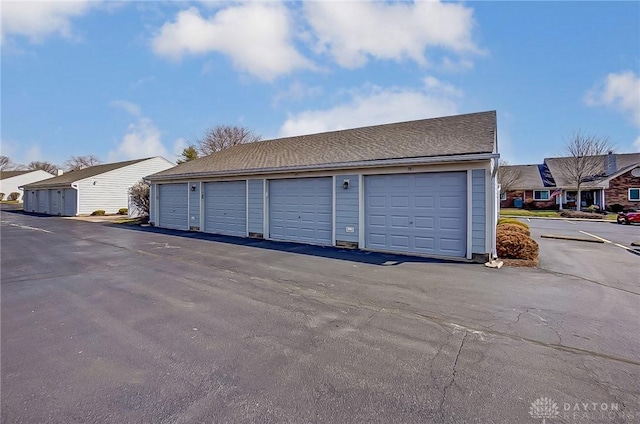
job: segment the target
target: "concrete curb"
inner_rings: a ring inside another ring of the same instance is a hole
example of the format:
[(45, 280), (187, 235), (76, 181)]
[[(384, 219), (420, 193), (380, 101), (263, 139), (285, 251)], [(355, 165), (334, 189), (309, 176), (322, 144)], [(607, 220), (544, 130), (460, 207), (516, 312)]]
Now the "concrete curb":
[(601, 222), (616, 223), (616, 221), (614, 220), (597, 219), (577, 218), (553, 217), (547, 217), (525, 216), (504, 215), (500, 215), (500, 218), (506, 218), (529, 219), (538, 219), (559, 220), (578, 221), (597, 222)]
[(640, 242), (632, 242), (631, 245), (632, 246), (636, 247), (640, 247)]
[(592, 238), (587, 238), (571, 236), (559, 235), (543, 234), (539, 237), (543, 238), (554, 239), (565, 240), (578, 241), (596, 243), (604, 243), (604, 241)]

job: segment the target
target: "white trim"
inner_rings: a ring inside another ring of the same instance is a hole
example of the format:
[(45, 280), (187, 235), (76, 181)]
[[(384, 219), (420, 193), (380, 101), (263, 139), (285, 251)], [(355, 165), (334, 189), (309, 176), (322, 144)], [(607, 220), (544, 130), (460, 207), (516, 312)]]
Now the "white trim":
[(249, 237), (249, 198), (250, 194), (249, 185), (249, 179), (246, 180), (245, 193), (246, 206), (245, 209), (246, 220), (245, 227), (245, 237)]
[(358, 239), (358, 245), (359, 249), (365, 249), (365, 208), (364, 177), (361, 173), (358, 176), (359, 197), (358, 200), (358, 228), (359, 232)]
[(467, 241), (466, 258), (471, 260), (472, 256), (472, 218), (472, 170), (468, 169), (467, 172), (467, 203), (466, 207), (467, 219), (467, 226), (466, 231)]
[(602, 200), (601, 210), (606, 210), (606, 191), (604, 188), (601, 192), (601, 196), (602, 196), (601, 200)]
[[(533, 201), (550, 201), (550, 190), (532, 190), (532, 197)], [(535, 192), (541, 192), (539, 193), (546, 192), (547, 194), (547, 198), (545, 199), (536, 199), (535, 196)]]
[[(485, 205), (485, 229), (484, 227), (485, 234), (484, 247), (483, 251), (478, 253), (482, 254), (491, 253), (493, 244), (492, 235), (492, 229), (494, 226), (497, 188), (494, 183), (492, 176), (491, 165), (482, 172), (484, 173), (485, 191), (484, 201)], [(471, 230), (473, 239), (473, 227)], [(473, 243), (472, 245), (472, 256), (473, 254)], [(473, 204), (472, 206), (472, 214), (473, 212)], [(472, 221), (472, 227), (473, 225), (473, 219)]]
[(204, 200), (204, 187), (202, 182), (198, 180), (199, 188), (199, 194), (198, 198), (199, 206), (199, 230), (200, 232), (204, 232), (204, 215), (205, 211)]
[(333, 176), (332, 177), (332, 235), (331, 244), (332, 246), (336, 246), (336, 186), (337, 180), (335, 175)]
[(339, 170), (350, 170), (364, 168), (371, 168), (395, 166), (441, 164), (459, 164), (462, 162), (482, 161), (499, 158), (499, 154), (487, 153), (482, 154), (472, 154), (445, 156), (393, 159), (373, 160), (353, 162), (337, 163), (322, 165), (312, 165), (285, 167), (279, 167), (213, 172), (204, 172), (188, 174), (180, 174), (168, 176), (165, 175), (156, 177), (151, 176), (146, 178), (153, 180), (166, 180), (185, 179), (201, 177), (205, 178), (228, 177), (242, 177), (247, 178), (248, 175), (301, 172), (320, 171), (328, 171), (334, 173)]
[(270, 240), (269, 233), (269, 180), (263, 178), (263, 238), (266, 240)]
[[(632, 188), (628, 188), (628, 201), (640, 201), (640, 192), (640, 188), (636, 187), (630, 187)], [(638, 195), (639, 197), (636, 199), (632, 199), (631, 196), (631, 191), (633, 190), (638, 190)]]
[[(408, 167), (404, 166), (398, 166), (378, 168), (364, 168), (353, 170), (319, 171), (272, 174), (267, 176), (269, 180), (282, 179), (290, 179), (330, 177), (335, 176), (360, 174), (365, 175), (379, 175), (402, 174), (453, 172), (465, 172), (470, 169), (486, 169), (486, 162), (475, 162), (472, 163), (436, 164), (430, 165), (420, 165)], [(186, 178), (157, 181), (155, 183), (186, 183), (198, 178), (204, 182), (233, 181), (243, 180), (256, 177), (251, 175), (246, 175), (230, 177), (216, 177), (200, 178), (195, 175), (191, 178)]]
[(186, 231), (190, 231), (190, 226), (191, 228), (190, 222), (191, 222), (190, 218), (190, 214), (191, 212), (190, 208), (191, 198), (190, 200), (191, 185), (192, 183), (188, 183), (187, 186), (187, 212), (186, 216), (187, 222), (187, 226)]
[(76, 190), (76, 208), (74, 216), (78, 216), (79, 215), (80, 207), (80, 191), (77, 182), (73, 182), (70, 186)]

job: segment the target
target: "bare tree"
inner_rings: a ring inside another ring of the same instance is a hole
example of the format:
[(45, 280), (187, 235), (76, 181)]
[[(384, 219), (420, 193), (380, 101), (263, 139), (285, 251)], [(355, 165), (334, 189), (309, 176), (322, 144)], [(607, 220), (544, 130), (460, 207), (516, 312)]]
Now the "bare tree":
[(144, 181), (140, 181), (129, 188), (129, 194), (131, 202), (133, 205), (142, 216), (149, 216), (150, 208), (150, 186), (146, 183)]
[(195, 146), (200, 158), (236, 145), (250, 143), (260, 141), (261, 137), (249, 129), (245, 127), (222, 125), (206, 130), (202, 137), (196, 140)]
[(186, 147), (181, 154), (177, 162), (179, 164), (187, 162), (194, 160), (198, 158), (198, 152), (195, 146), (191, 145), (187, 147)]
[(578, 212), (581, 208), (581, 185), (587, 178), (596, 176), (603, 172), (604, 168), (604, 160), (602, 156), (614, 150), (614, 145), (607, 137), (603, 137), (590, 135), (584, 135), (579, 132), (575, 132), (571, 137), (565, 140), (564, 150), (568, 157), (565, 164), (560, 171), (569, 184), (574, 185), (577, 190), (577, 196), (576, 205)]
[(32, 161), (27, 165), (27, 169), (30, 170), (43, 170), (50, 173), (54, 175), (56, 175), (59, 168), (58, 166), (49, 162), (45, 161)]
[(64, 164), (65, 168), (69, 171), (85, 169), (86, 168), (97, 165), (103, 163), (100, 159), (93, 155), (87, 155), (85, 156), (71, 156)]
[(4, 171), (19, 170), (23, 169), (24, 167), (23, 165), (17, 164), (11, 160), (8, 156), (0, 156), (0, 170)]
[(511, 166), (506, 160), (499, 160), (498, 181), (500, 185), (502, 194), (517, 187), (522, 177), (522, 167)]

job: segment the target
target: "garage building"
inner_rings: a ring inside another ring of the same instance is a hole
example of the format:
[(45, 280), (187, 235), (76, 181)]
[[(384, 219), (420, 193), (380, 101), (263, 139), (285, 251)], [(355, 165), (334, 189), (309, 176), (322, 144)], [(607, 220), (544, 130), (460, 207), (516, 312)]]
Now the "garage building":
[(264, 141), (236, 146), (147, 177), (151, 184), (151, 222), (158, 227), (273, 240), (432, 256), (485, 260), (495, 253), (495, 229), (498, 198), (496, 176), (497, 165), (496, 112), (486, 112), (382, 125)]
[(56, 177), (23, 186), (24, 192), (24, 211), (54, 215), (67, 216), (88, 215), (97, 210), (103, 210), (108, 214), (117, 213), (120, 208), (128, 208), (129, 199), (128, 188), (142, 180), (144, 176), (173, 167), (173, 163), (161, 157), (153, 157), (128, 161), (98, 165), (78, 170), (70, 171)]

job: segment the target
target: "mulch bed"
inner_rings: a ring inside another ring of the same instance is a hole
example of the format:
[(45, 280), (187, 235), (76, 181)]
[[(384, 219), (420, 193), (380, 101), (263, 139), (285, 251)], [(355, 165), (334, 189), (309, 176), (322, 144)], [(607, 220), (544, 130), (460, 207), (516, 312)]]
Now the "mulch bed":
[(503, 262), (504, 266), (511, 267), (519, 268), (526, 267), (538, 267), (538, 259), (508, 259), (510, 258), (504, 259), (500, 258), (499, 260)]

